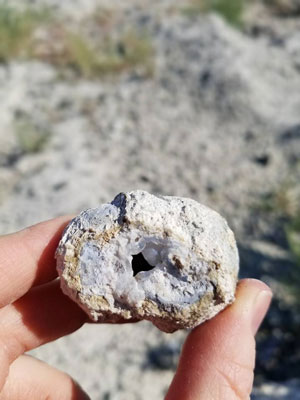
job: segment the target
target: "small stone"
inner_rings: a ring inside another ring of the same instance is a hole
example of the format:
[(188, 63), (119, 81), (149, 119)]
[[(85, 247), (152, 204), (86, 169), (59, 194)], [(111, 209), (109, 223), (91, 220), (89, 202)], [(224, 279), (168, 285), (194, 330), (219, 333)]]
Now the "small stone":
[(227, 223), (219, 214), (193, 200), (184, 198), (156, 196), (140, 190), (127, 193), (121, 193), (109, 204), (104, 204), (99, 207), (83, 211), (69, 223), (59, 244), (56, 255), (62, 290), (81, 306), (95, 322), (117, 322), (127, 320), (149, 320), (164, 332), (173, 332), (179, 329), (192, 328), (214, 316), (234, 300), (239, 264), (238, 253), (234, 236)]

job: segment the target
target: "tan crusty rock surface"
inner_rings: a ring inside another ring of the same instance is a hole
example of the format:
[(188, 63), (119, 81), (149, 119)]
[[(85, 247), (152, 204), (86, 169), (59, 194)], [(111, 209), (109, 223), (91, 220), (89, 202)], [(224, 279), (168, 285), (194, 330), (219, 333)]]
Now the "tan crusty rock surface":
[(80, 305), (95, 322), (117, 322), (123, 320), (149, 320), (160, 329), (166, 332), (172, 332), (184, 328), (192, 328), (215, 315), (233, 301), (237, 280), (239, 260), (234, 235), (223, 218), (217, 213), (193, 200), (179, 197), (157, 197), (144, 191), (135, 191), (127, 193), (121, 193), (110, 203), (84, 211), (71, 221), (64, 232), (56, 253), (58, 270), (61, 280), (62, 290)]

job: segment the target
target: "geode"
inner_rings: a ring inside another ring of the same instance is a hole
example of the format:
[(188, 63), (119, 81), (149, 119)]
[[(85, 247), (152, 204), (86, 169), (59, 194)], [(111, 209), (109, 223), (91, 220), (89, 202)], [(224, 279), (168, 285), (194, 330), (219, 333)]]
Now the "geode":
[(215, 315), (234, 300), (239, 264), (238, 253), (234, 236), (227, 223), (218, 213), (190, 199), (177, 197), (156, 196), (140, 190), (118, 194), (111, 203), (83, 211), (69, 223), (63, 234), (56, 253), (57, 267), (61, 281), (62, 290), (80, 305), (95, 322), (118, 322), (142, 320), (149, 320), (162, 331), (171, 332), (184, 328), (192, 328)]

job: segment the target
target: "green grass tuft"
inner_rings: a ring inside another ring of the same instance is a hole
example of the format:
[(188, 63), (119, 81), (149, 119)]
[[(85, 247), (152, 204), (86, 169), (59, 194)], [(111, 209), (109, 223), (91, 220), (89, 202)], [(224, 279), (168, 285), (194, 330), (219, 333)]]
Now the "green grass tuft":
[(90, 78), (96, 75), (99, 65), (99, 59), (98, 55), (91, 47), (84, 38), (77, 34), (70, 32), (65, 32), (65, 53), (62, 57), (61, 61), (59, 57), (54, 60), (58, 64), (66, 64), (63, 66), (70, 67), (73, 69), (81, 76), (88, 78)]
[(191, 0), (190, 5), (184, 8), (183, 11), (186, 15), (190, 16), (194, 16), (200, 13), (215, 12), (222, 16), (227, 22), (236, 27), (240, 28), (243, 24), (243, 15), (245, 3), (245, 0)]
[(6, 5), (2, 5), (0, 8), (0, 62), (8, 62), (12, 59), (23, 57), (25, 58), (29, 56), (32, 43), (32, 35), (37, 26), (49, 18), (49, 13), (45, 10), (36, 11), (28, 9), (21, 11)]
[(28, 119), (24, 119), (16, 122), (14, 128), (20, 153), (24, 154), (28, 154), (37, 153), (43, 150), (48, 141), (50, 137), (49, 132), (38, 127)]
[(147, 75), (151, 76), (154, 71), (154, 49), (151, 41), (149, 37), (145, 34), (139, 34), (134, 31), (129, 31), (124, 34), (120, 39), (118, 43), (118, 51), (120, 54), (120, 48), (124, 49), (121, 51), (122, 56), (124, 65), (128, 67), (134, 66), (132, 67), (140, 66), (144, 71)]
[(90, 44), (84, 37), (72, 32), (65, 32), (64, 37), (64, 52), (57, 56), (53, 56), (51, 61), (51, 54), (49, 59), (54, 65), (70, 68), (76, 72), (79, 76), (92, 79), (106, 75), (119, 73), (125, 70), (137, 67), (143, 70), (143, 74), (147, 76), (152, 76), (154, 68), (153, 57), (154, 53), (152, 44), (150, 40), (147, 36), (140, 36), (135, 32), (128, 32), (123, 34), (116, 41), (105, 39), (96, 43)]
[[(10, 6), (0, 6), (0, 62), (8, 62), (15, 59), (35, 59), (47, 62), (59, 68), (60, 75), (64, 76), (64, 72), (68, 70), (74, 71), (81, 77), (90, 79), (101, 77), (107, 74), (115, 74), (128, 69), (137, 68), (146, 76), (152, 76), (154, 69), (154, 51), (150, 38), (146, 35), (142, 35), (134, 30), (121, 33), (114, 39), (107, 35), (100, 34), (91, 38), (86, 35), (71, 28), (67, 28), (56, 18), (45, 10), (37, 10), (31, 9), (19, 10)], [(110, 14), (101, 15), (99, 13), (92, 16), (96, 21), (91, 20), (90, 23), (109, 24)], [(38, 27), (43, 35), (34, 35)]]
[(233, 25), (238, 27), (242, 26), (242, 18), (244, 7), (244, 0), (209, 0), (208, 3), (210, 7), (211, 10), (216, 12), (223, 16), (229, 23)]
[(300, 212), (294, 219), (287, 224), (286, 229), (286, 233), (287, 239), (291, 253), (299, 269), (299, 279), (298, 283), (300, 284)]

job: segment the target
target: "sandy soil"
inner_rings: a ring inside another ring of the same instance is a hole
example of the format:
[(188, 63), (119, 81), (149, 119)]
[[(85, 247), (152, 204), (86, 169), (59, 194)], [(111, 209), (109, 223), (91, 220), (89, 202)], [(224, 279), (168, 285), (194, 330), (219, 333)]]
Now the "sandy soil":
[[(208, 205), (227, 217), (241, 245), (251, 248), (257, 246), (256, 235), (249, 232), (252, 205), (295, 173), (300, 153), (300, 39), (296, 23), (286, 28), (277, 28), (277, 22), (260, 23), (259, 34), (243, 33), (231, 27), (215, 15), (188, 17), (177, 11), (170, 12), (173, 1), (144, 3), (134, 7), (120, 1), (116, 6), (122, 14), (122, 23), (139, 30), (147, 31), (155, 49), (153, 77), (144, 77), (134, 70), (100, 80), (75, 79), (59, 79), (54, 66), (36, 61), (14, 62), (0, 66), (0, 232), (8, 233), (44, 219), (71, 213), (111, 200), (118, 192), (139, 188), (155, 193), (191, 197)], [(186, 333), (182, 332), (171, 335), (161, 333), (148, 322), (124, 326), (86, 326), (76, 333), (34, 351), (35, 355), (72, 374), (94, 399), (119, 400), (162, 398), (172, 377), (180, 347)], [(23, 152), (15, 134), (16, 126), (21, 120), (37, 130), (48, 132), (49, 140), (39, 153)], [(59, 2), (44, 1), (73, 21), (104, 3), (99, 0)], [(243, 276), (264, 275), (245, 263), (241, 266)], [(272, 241), (262, 240), (261, 246), (275, 254), (277, 247)]]

